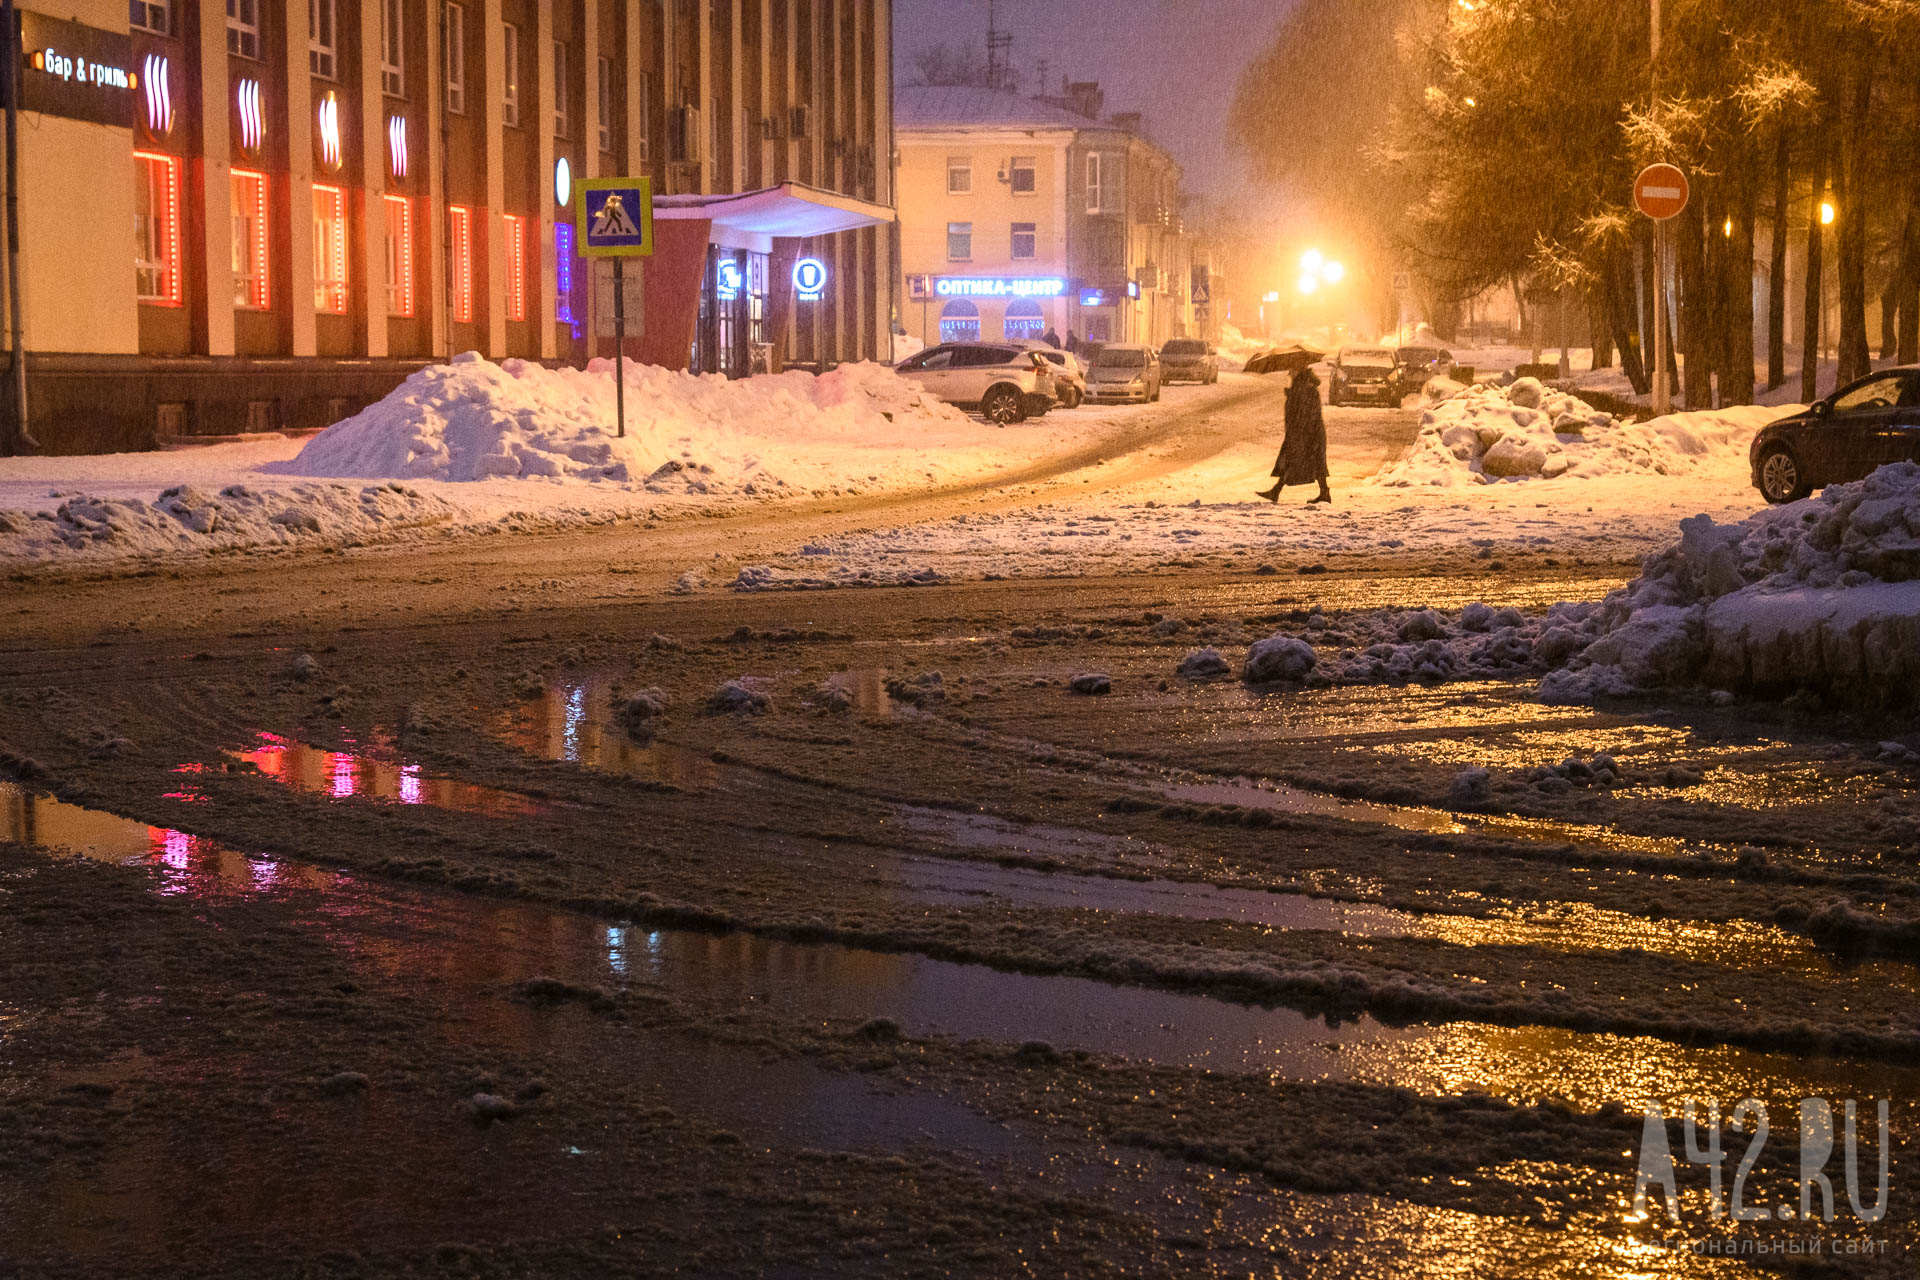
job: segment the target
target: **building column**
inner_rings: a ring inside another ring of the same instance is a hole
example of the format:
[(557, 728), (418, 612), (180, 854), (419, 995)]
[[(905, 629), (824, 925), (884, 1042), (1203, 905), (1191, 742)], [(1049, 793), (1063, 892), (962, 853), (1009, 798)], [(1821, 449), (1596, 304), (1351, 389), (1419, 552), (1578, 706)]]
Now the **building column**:
[(308, 25), (298, 6), (289, 6), (279, 27), (288, 74), (285, 81), (285, 125), (288, 154), (288, 298), (291, 350), (293, 356), (312, 356), (317, 354), (313, 251), (313, 185), (314, 179), (312, 94), (308, 66)]
[[(388, 169), (385, 115), (377, 51), (379, 47), (379, 7), (376, 3), (359, 5), (359, 47), (376, 53), (359, 58), (359, 89), (352, 99), (359, 104), (358, 176), (365, 204), (362, 213), (363, 234), (358, 248), (365, 289), (362, 348), (368, 357), (386, 357), (389, 353), (387, 290), (387, 238), (391, 233), (386, 216), (385, 185)], [(344, 81), (342, 98), (348, 98)]]
[[(872, 136), (874, 152), (874, 194), (876, 202), (892, 208), (895, 204), (893, 153), (895, 148), (891, 88), (892, 80), (892, 4), (875, 0), (872, 6), (874, 59), (873, 68), (874, 83)], [(876, 357), (883, 362), (892, 363), (892, 336), (896, 311), (904, 306), (903, 283), (897, 259), (897, 221), (875, 230)]]
[(717, 106), (713, 68), (714, 37), (711, 5), (707, 3), (697, 3), (695, 62), (697, 68), (696, 105), (701, 125), (695, 153), (701, 157), (696, 187), (698, 193), (713, 193), (718, 189), (716, 181), (718, 159), (712, 143), (718, 129), (712, 115)]
[(204, 268), (204, 292), (198, 303), (206, 322), (205, 353), (216, 356), (232, 355), (236, 351), (232, 262), (231, 179), (231, 111), (224, 13), (203, 5), (199, 18), (196, 63), (199, 70), (198, 97), (202, 105), (202, 153), (197, 173), (202, 209), (200, 254)]
[[(533, 208), (525, 225), (536, 243), (522, 248), (535, 273), (529, 316), (538, 326), (538, 355), (545, 360), (557, 355), (554, 314), (557, 289), (552, 246), (553, 175), (560, 149), (551, 124), (558, 101), (557, 65), (553, 49), (556, 27), (552, 14), (553, 5), (571, 0), (549, 0), (536, 6), (537, 24), (542, 31), (541, 96), (545, 108), (544, 127), (537, 133)], [(597, 152), (596, 127), (597, 74), (588, 51), (595, 47), (592, 34), (596, 5), (590, 1), (581, 7), (584, 12), (581, 47), (570, 50), (571, 73), (584, 79), (584, 115), (571, 129), (582, 142), (579, 152), (583, 157)]]
[[(427, 198), (418, 215), (428, 229), (428, 250), (426, 256), (422, 302), (432, 319), (432, 352), (452, 356), (450, 277), (448, 267), (448, 205), (445, 106), (441, 3), (436, 0), (426, 10), (427, 82), (413, 100), (424, 106), (418, 119), (410, 120), (410, 140), (419, 140), (417, 161), (428, 165)], [(477, 83), (490, 100), (486, 109), (497, 119), (501, 37), (498, 0), (484, 0), (480, 18), (486, 25), (487, 73)], [(374, 8), (377, 22), (378, 4), (363, 4), (363, 8)], [(417, 163), (411, 146), (409, 168)], [(377, 42), (369, 48), (377, 61)]]
[[(503, 107), (498, 101), (489, 103), (485, 127), (483, 209), (476, 211), (475, 232), (483, 238), (485, 257), (485, 346), (488, 357), (498, 360), (506, 355), (505, 282), (505, 257), (501, 218), (505, 196)], [(523, 110), (527, 105), (527, 72), (533, 70), (531, 118), (523, 117), (522, 126), (550, 134), (553, 108), (551, 54), (552, 25), (545, 3), (534, 7), (534, 21), (522, 30), (520, 54)], [(486, 24), (486, 69), (482, 82), (496, 100), (504, 83), (504, 20), (501, 0), (482, 0), (483, 20)]]
[[(641, 0), (626, 0), (623, 5), (624, 53), (622, 79), (625, 86), (625, 171), (629, 176), (650, 173), (647, 138), (643, 135), (643, 113), (647, 106), (642, 97), (643, 89), (639, 76), (642, 67), (641, 16)], [(657, 72), (648, 74), (646, 88), (650, 89), (661, 80)]]

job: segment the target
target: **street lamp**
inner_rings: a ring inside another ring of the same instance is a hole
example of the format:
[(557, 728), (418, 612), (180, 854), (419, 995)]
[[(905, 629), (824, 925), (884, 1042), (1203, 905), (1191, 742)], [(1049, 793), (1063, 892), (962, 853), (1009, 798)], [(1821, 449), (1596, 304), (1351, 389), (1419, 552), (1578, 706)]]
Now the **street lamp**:
[(1324, 264), (1325, 260), (1324, 255), (1317, 249), (1310, 249), (1301, 256), (1300, 264), (1303, 275), (1310, 275), (1318, 273)]
[(1337, 261), (1328, 261), (1322, 268), (1322, 278), (1329, 284), (1338, 284), (1344, 277), (1344, 265)]
[(1319, 281), (1317, 277), (1310, 274), (1302, 275), (1298, 283), (1298, 291), (1304, 295), (1310, 295), (1316, 292), (1319, 286)]
[(1831, 202), (1823, 200), (1820, 205), (1820, 220), (1823, 225), (1830, 225), (1835, 221), (1836, 215), (1835, 207)]

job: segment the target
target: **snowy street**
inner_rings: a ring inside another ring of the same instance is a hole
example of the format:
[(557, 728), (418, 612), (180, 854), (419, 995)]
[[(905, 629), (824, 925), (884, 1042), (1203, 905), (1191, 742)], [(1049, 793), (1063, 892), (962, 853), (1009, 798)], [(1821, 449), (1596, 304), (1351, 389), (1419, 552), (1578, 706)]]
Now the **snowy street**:
[[(1920, 742), (1909, 721), (1723, 680), (1655, 624), (1786, 588), (1843, 590), (1847, 564), (1763, 552), (1800, 525), (1737, 525), (1758, 507), (1735, 441), (1692, 472), (1406, 489), (1369, 481), (1416, 448), (1419, 410), (1329, 410), (1331, 509), (1256, 500), (1276, 446), (1280, 382), (1234, 375), (1143, 408), (1044, 419), (1048, 447), (990, 477), (792, 500), (678, 504), (624, 488), (572, 528), (534, 508), (496, 528), (175, 557), (46, 563), (16, 578), (0, 627), (0, 855), (13, 915), (0, 940), (9, 1071), (0, 1120), (36, 1136), (0, 1157), (7, 1214), (90, 1253), (161, 1250), (184, 1266), (265, 1273), (323, 1250), (323, 1223), (361, 1214), (361, 1258), (391, 1270), (455, 1237), (478, 1273), (597, 1271), (631, 1223), (655, 1258), (732, 1273), (776, 1252), (802, 1273), (935, 1274), (930, 1237), (986, 1272), (1354, 1275), (1697, 1275), (1696, 1259), (1652, 1248), (1626, 1214), (1648, 1102), (1760, 1099), (1786, 1132), (1802, 1096), (1895, 1098), (1894, 1187), (1909, 1163), (1920, 1009)], [(1825, 510), (1833, 546), (1902, 545), (1909, 535), (1874, 500)], [(1762, 1151), (1745, 1194), (1768, 1206), (1794, 1198), (1791, 1143)], [(1900, 1196), (1874, 1233), (1910, 1248), (1917, 1216)], [(159, 455), (137, 483), (189, 478), (206, 457)], [(170, 1153), (188, 1132), (213, 1181), (176, 1179)], [(51, 1160), (106, 1189), (76, 1201), (43, 1174)], [(1704, 551), (1664, 551), (1696, 513), (1712, 516)], [(104, 922), (111, 949), (75, 945)]]

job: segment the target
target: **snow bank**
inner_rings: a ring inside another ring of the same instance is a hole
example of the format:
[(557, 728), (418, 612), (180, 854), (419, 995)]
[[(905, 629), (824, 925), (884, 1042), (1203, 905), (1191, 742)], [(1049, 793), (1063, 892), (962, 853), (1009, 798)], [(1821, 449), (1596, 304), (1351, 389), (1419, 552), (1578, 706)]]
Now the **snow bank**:
[(410, 528), (449, 522), (458, 510), (445, 501), (399, 484), (372, 485), (302, 484), (283, 490), (265, 492), (230, 484), (211, 496), (189, 485), (170, 486), (153, 501), (69, 495), (52, 511), (0, 511), (0, 563), (38, 563), (56, 560), (92, 561), (298, 544), (339, 545)]
[(1215, 348), (1220, 362), (1229, 362), (1236, 367), (1243, 366), (1248, 359), (1267, 345), (1249, 338), (1233, 324), (1223, 324)]
[(1480, 386), (1455, 390), (1456, 384), (1440, 381), (1429, 384), (1429, 394), (1442, 397), (1422, 413), (1420, 434), (1406, 456), (1382, 469), (1370, 483), (1388, 487), (1448, 487), (1541, 479), (1590, 479), (1627, 475), (1678, 476), (1745, 465), (1748, 445), (1758, 428), (1792, 410), (1752, 406), (1674, 414), (1643, 423), (1618, 420), (1571, 394), (1547, 388), (1536, 379), (1523, 378), (1508, 387)]
[(278, 471), (293, 475), (478, 481), (498, 476), (644, 483), (658, 491), (751, 492), (810, 482), (852, 451), (912, 452), (901, 447), (929, 428), (978, 427), (956, 410), (934, 400), (884, 366), (854, 363), (818, 376), (798, 371), (734, 381), (633, 364), (626, 365), (627, 435), (614, 437), (615, 397), (612, 361), (594, 360), (585, 370), (548, 368), (514, 358), (497, 365), (472, 352), (416, 373), (379, 403), (319, 434)]

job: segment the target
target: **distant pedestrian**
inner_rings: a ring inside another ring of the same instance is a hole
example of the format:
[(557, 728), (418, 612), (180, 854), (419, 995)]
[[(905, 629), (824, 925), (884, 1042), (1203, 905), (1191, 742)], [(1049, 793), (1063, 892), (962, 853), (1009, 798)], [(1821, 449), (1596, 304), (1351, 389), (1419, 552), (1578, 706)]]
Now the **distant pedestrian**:
[(1057, 331), (1050, 326), (1042, 336), (1042, 341), (1052, 348), (1060, 349), (1062, 345), (1060, 337)]
[(1070, 352), (1079, 355), (1082, 345), (1081, 341), (1073, 330), (1069, 329), (1066, 340), (1065, 349)]
[(1258, 496), (1276, 504), (1284, 486), (1317, 483), (1320, 493), (1308, 503), (1331, 503), (1326, 455), (1327, 440), (1319, 393), (1320, 381), (1310, 367), (1302, 367), (1294, 376), (1286, 395), (1284, 440), (1272, 472), (1277, 481), (1270, 489), (1258, 492)]

